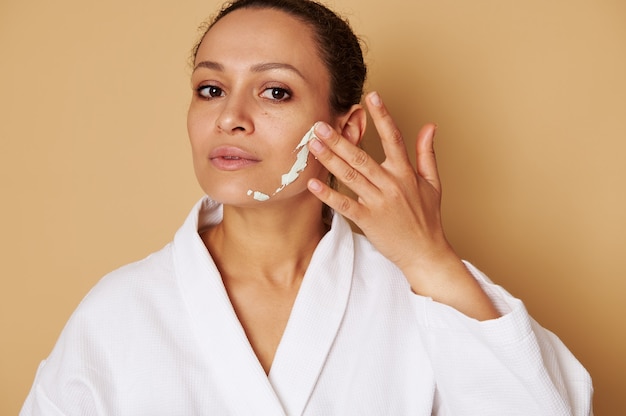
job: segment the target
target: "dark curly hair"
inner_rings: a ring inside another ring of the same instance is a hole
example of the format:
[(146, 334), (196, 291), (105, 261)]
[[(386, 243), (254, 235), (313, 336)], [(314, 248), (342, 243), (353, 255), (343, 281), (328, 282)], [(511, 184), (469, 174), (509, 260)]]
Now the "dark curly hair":
[(330, 91), (329, 104), (333, 114), (338, 115), (346, 113), (355, 104), (360, 104), (367, 72), (360, 41), (352, 30), (348, 22), (320, 3), (310, 0), (237, 0), (225, 4), (221, 10), (208, 24), (200, 40), (193, 49), (192, 56), (194, 62), (202, 40), (208, 31), (222, 18), (235, 10), (249, 8), (278, 10), (293, 16), (309, 26), (313, 29), (320, 56), (329, 71), (330, 79)]

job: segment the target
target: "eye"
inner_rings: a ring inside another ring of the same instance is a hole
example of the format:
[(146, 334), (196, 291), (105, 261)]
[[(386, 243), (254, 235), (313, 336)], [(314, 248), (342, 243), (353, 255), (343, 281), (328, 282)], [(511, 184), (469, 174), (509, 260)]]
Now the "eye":
[(285, 88), (275, 87), (271, 87), (264, 90), (261, 95), (262, 97), (276, 101), (285, 101), (291, 98), (291, 92)]
[(224, 91), (220, 88), (216, 86), (210, 85), (204, 85), (197, 88), (197, 92), (200, 97), (204, 98), (209, 99), (222, 96), (224, 95)]

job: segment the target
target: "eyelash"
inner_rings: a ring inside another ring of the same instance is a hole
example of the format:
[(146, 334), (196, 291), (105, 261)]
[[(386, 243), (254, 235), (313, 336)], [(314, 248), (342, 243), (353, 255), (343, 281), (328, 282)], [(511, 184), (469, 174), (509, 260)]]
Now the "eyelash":
[[(223, 89), (219, 87), (212, 85), (200, 85), (196, 90), (198, 97), (206, 100), (210, 100), (212, 99), (223, 95)], [(211, 95), (211, 91), (215, 92), (219, 92), (219, 95)], [(204, 94), (205, 92), (206, 91), (210, 92), (208, 96)]]
[[(290, 100), (292, 97), (292, 93), (289, 89), (280, 87), (268, 87), (263, 91), (262, 96), (268, 91), (270, 91), (271, 97), (271, 98), (267, 97), (263, 97), (269, 99), (273, 101), (282, 102)], [(274, 93), (278, 93), (283, 96), (280, 98), (275, 97)]]
[[(261, 95), (262, 97), (272, 101), (280, 102), (289, 101), (292, 97), (292, 93), (289, 89), (281, 87), (269, 87), (264, 89)], [(198, 97), (202, 99), (209, 100), (222, 96), (224, 93), (223, 89), (214, 85), (200, 85), (196, 90)], [(270, 91), (271, 97), (264, 96), (268, 90)], [(275, 94), (282, 95), (278, 99)], [(209, 95), (205, 95), (205, 91), (209, 93)]]

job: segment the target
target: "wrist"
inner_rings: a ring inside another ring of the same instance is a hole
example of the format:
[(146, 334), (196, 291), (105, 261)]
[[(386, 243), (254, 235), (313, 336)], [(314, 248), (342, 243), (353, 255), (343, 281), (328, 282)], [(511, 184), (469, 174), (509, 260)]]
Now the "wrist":
[(494, 319), (500, 316), (492, 302), (460, 258), (450, 247), (437, 255), (423, 256), (405, 267), (401, 269), (408, 281), (413, 292), (419, 295), (431, 298), (434, 301), (451, 306), (469, 317), (480, 320)]

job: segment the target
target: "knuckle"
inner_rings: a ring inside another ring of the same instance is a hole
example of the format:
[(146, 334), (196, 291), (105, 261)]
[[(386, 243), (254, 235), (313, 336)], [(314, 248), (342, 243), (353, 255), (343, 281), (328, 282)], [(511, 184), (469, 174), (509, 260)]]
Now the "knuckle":
[(355, 169), (350, 167), (344, 172), (343, 179), (344, 182), (349, 183), (354, 181), (358, 178), (359, 172)]
[(392, 183), (394, 184), (389, 185), (386, 190), (387, 198), (392, 201), (398, 202), (404, 198), (404, 194), (400, 186), (399, 187), (396, 183)]
[(342, 197), (339, 202), (338, 205), (338, 211), (342, 213), (349, 213), (352, 207), (351, 201), (347, 198), (346, 197)]
[(364, 165), (367, 161), (368, 160), (368, 156), (366, 152), (364, 150), (360, 149), (354, 154), (353, 158), (352, 163), (355, 166), (360, 166)]
[(400, 130), (396, 127), (394, 127), (391, 131), (391, 138), (393, 142), (398, 143), (403, 143), (404, 141), (403, 136)]
[(415, 170), (411, 165), (407, 163), (406, 165), (398, 167), (398, 174), (401, 179), (403, 182), (407, 182), (414, 183), (416, 178), (415, 174)]

